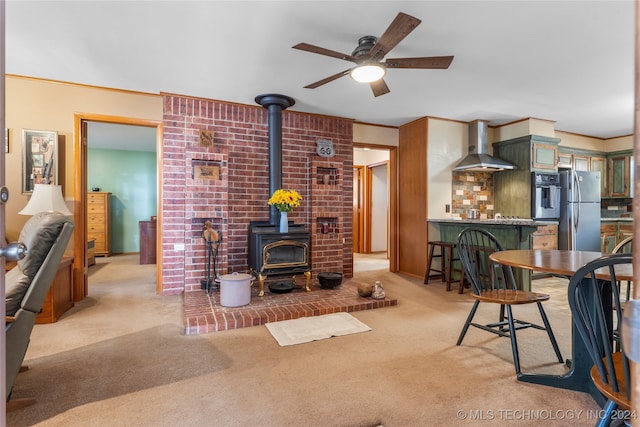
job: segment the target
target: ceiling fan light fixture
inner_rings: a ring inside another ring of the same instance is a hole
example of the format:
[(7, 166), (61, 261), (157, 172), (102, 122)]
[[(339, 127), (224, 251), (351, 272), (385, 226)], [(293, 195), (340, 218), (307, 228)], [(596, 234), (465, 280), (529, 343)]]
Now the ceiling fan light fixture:
[(360, 65), (354, 68), (350, 72), (350, 76), (356, 81), (362, 83), (370, 83), (378, 80), (382, 78), (386, 73), (386, 69), (382, 66), (378, 64), (372, 64), (368, 63), (366, 64)]

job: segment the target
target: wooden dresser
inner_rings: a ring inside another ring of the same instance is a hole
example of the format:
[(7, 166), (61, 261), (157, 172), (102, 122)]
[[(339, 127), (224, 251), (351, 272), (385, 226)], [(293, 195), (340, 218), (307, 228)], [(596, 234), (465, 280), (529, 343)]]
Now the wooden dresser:
[(95, 239), (94, 249), (96, 256), (111, 256), (110, 233), (110, 211), (111, 207), (110, 203), (111, 193), (107, 192), (89, 192), (87, 199), (87, 222), (88, 240)]

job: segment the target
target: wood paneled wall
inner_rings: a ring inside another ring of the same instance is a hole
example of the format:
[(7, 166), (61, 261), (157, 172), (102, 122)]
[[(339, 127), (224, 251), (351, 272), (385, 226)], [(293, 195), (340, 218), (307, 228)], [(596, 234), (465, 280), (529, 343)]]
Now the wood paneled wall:
[(427, 176), (427, 142), (428, 118), (423, 118), (399, 127), (399, 139), (398, 160), (399, 164), (398, 201), (399, 236), (398, 257), (398, 270), (402, 273), (418, 277), (424, 276), (426, 266), (427, 250), (427, 193), (428, 189)]

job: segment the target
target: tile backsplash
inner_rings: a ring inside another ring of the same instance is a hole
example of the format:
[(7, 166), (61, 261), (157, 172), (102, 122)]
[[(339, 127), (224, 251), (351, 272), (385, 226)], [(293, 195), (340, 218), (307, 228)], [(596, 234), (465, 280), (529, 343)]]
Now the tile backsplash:
[(486, 172), (452, 172), (452, 208), (451, 212), (453, 216), (458, 216), (464, 219), (469, 218), (470, 209), (476, 209), (479, 214), (479, 218), (493, 218), (494, 214), (494, 201), (493, 174)]

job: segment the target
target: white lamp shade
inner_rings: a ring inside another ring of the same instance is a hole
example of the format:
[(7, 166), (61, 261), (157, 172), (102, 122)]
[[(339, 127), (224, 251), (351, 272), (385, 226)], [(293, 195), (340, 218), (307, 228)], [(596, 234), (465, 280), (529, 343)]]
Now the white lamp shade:
[(31, 197), (25, 208), (20, 211), (19, 214), (24, 215), (34, 215), (43, 212), (58, 212), (64, 215), (72, 215), (65, 202), (62, 193), (61, 186), (57, 185), (35, 184), (33, 192)]
[(383, 66), (375, 64), (366, 64), (358, 66), (351, 70), (350, 75), (353, 79), (359, 82), (364, 83), (368, 83), (379, 80), (381, 78), (386, 74), (386, 70)]

